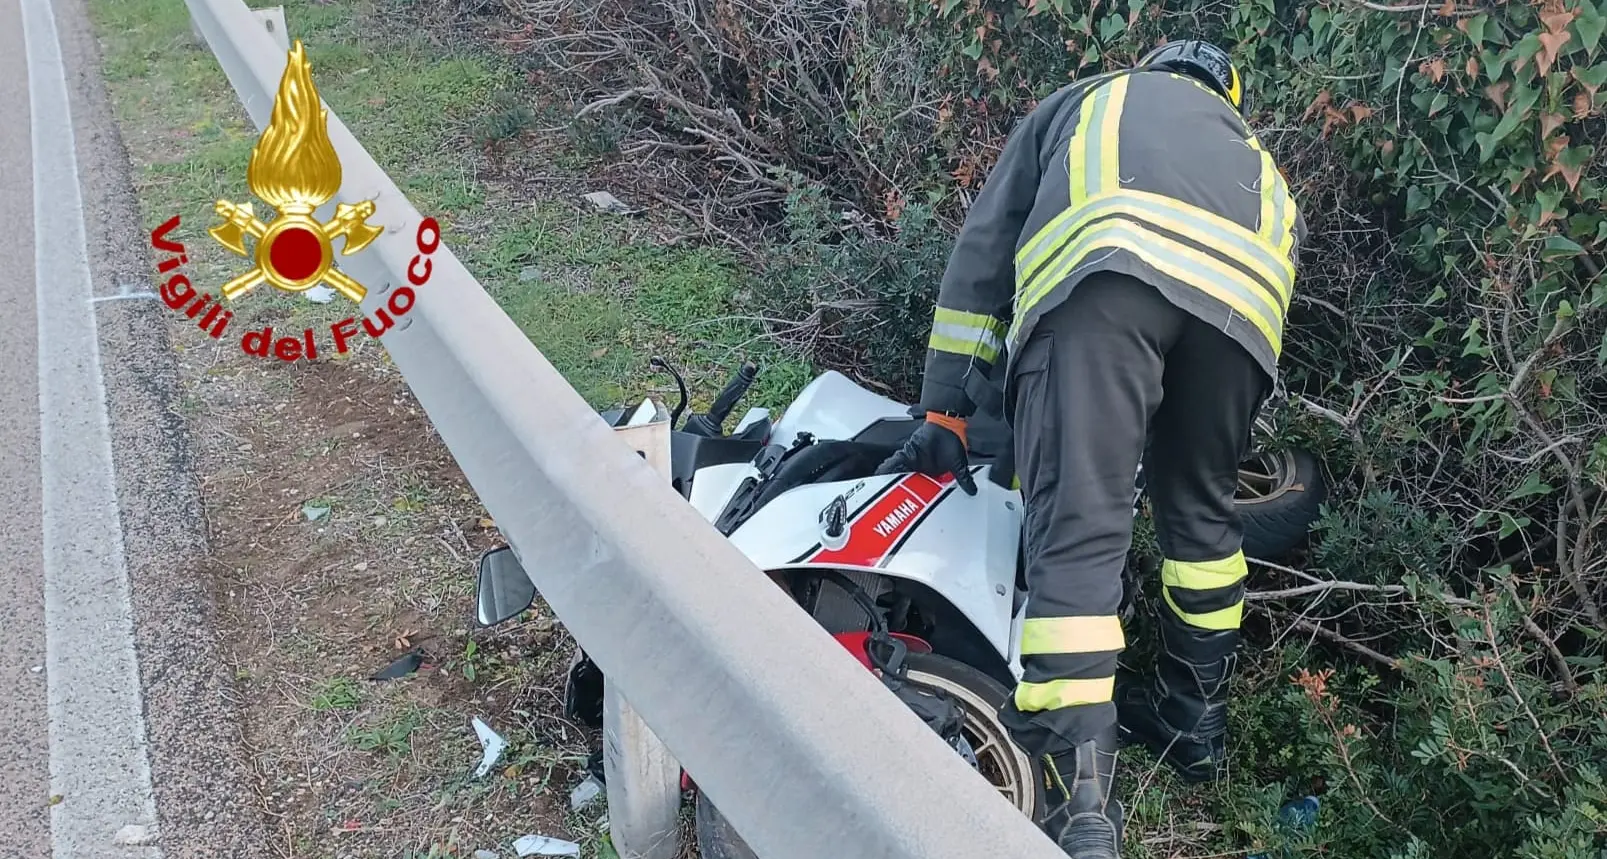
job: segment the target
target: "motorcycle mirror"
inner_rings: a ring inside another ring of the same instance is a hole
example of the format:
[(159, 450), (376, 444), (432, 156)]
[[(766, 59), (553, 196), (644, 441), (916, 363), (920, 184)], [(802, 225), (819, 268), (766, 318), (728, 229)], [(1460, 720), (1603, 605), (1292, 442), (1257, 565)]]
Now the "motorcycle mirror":
[(517, 616), (531, 606), (537, 593), (535, 587), (510, 547), (504, 546), (489, 550), (481, 555), (478, 562), (476, 591), (477, 621), (482, 627), (495, 626)]

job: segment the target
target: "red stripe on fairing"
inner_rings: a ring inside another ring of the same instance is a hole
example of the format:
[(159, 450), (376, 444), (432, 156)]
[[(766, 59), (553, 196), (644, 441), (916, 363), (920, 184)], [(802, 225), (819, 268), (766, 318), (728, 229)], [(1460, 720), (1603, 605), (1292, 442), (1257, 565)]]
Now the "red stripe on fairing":
[(849, 540), (840, 550), (823, 549), (804, 559), (804, 563), (874, 567), (879, 565), (902, 537), (914, 527), (953, 484), (952, 474), (935, 479), (916, 472), (904, 477), (881, 498), (867, 508), (849, 524)]

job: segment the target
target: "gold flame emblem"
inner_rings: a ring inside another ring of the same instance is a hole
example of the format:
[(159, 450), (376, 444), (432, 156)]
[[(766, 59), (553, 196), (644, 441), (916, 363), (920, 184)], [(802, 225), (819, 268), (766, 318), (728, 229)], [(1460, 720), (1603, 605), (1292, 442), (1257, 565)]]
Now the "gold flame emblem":
[[(274, 208), (276, 215), (268, 224), (256, 218), (251, 202), (239, 204), (219, 199), (214, 210), (225, 221), (208, 232), (235, 255), (254, 258), (255, 268), (227, 282), (220, 291), (231, 300), (264, 282), (284, 291), (303, 292), (324, 281), (354, 302), (360, 302), (366, 293), (364, 286), (334, 267), (333, 239), (344, 238), (342, 255), (356, 254), (379, 236), (383, 229), (366, 223), (376, 210), (373, 201), (337, 205), (332, 219), (321, 223), (312, 214), (336, 195), (341, 185), (342, 169), (327, 132), (327, 114), (312, 80), (310, 67), (299, 39), (293, 46), (276, 95), (269, 124), (252, 150), (246, 178), (251, 192)], [(248, 235), (254, 239), (254, 252), (248, 253), (243, 240)]]

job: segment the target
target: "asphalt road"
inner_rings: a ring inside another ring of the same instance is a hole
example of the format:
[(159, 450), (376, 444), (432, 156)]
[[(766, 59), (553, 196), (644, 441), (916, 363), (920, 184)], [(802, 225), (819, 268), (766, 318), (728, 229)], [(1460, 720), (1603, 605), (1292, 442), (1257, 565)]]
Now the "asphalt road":
[(0, 547), (0, 747), (0, 858), (129, 859), (263, 855), (266, 826), (252, 799), (252, 771), (239, 743), (228, 673), (219, 660), (212, 595), (207, 591), (205, 529), (185, 423), (176, 413), (177, 384), (164, 309), (150, 294), (154, 274), (145, 226), (167, 216), (142, 213), (132, 192), (127, 161), (100, 77), (98, 52), (81, 0), (0, 0), (0, 236), (0, 376)]

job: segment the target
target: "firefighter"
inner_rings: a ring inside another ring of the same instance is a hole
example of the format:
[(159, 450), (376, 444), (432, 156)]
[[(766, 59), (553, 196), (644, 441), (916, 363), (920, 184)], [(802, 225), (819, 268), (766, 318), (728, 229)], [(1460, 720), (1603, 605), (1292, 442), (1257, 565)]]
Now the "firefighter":
[[(1141, 742), (1192, 781), (1212, 780), (1224, 760), (1228, 682), (1235, 665), (1246, 566), (1233, 499), (1253, 420), (1274, 382), (1304, 223), (1282, 174), (1245, 121), (1242, 77), (1222, 48), (1193, 39), (1164, 44), (1131, 67), (1072, 83), (1043, 100), (1016, 128), (969, 212), (940, 285), (920, 404), (926, 421), (878, 473), (953, 474), (964, 492), (977, 492), (967, 468), (966, 421), (991, 395), (994, 365), (1004, 354), (1002, 407), (1013, 428), (1015, 464), (1026, 509), (1023, 539), (1028, 598), (1020, 648), (1024, 675), (1001, 714), (1020, 746), (1043, 760), (1053, 796), (1041, 826), (1072, 857), (1116, 859), (1124, 820), (1114, 785), (1118, 745)], [(1142, 460), (1162, 553), (1161, 655), (1154, 670), (1116, 684), (1118, 654), (1127, 646), (1118, 613), (1132, 524), (1131, 493)]]

